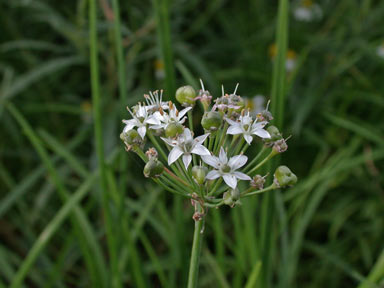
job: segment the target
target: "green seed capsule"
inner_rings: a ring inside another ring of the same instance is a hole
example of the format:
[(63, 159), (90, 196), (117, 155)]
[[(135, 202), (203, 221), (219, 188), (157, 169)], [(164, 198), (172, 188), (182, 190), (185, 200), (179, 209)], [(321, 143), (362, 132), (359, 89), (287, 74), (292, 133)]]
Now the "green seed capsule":
[(222, 121), (222, 117), (220, 113), (216, 111), (211, 111), (209, 112), (205, 112), (202, 118), (201, 124), (204, 129), (208, 131), (214, 131), (218, 130), (221, 125)]
[(170, 138), (174, 138), (180, 134), (183, 133), (184, 127), (179, 123), (170, 123), (165, 130), (165, 133), (166, 137)]
[(179, 103), (183, 106), (185, 107), (192, 106), (194, 105), (196, 96), (196, 92), (192, 86), (188, 85), (187, 86), (183, 86), (177, 89), (176, 94), (176, 98)]
[(297, 176), (286, 166), (279, 166), (276, 170), (274, 174), (274, 182), (280, 187), (291, 186), (297, 183)]
[(133, 129), (128, 131), (124, 133), (122, 133), (121, 132), (120, 137), (126, 144), (130, 145), (139, 144), (143, 141), (142, 140), (137, 131)]
[(158, 160), (156, 159), (152, 159), (148, 161), (144, 168), (143, 172), (145, 177), (159, 177), (162, 173), (164, 169), (164, 165)]
[(192, 169), (192, 176), (195, 181), (197, 184), (201, 185), (204, 183), (206, 175), (208, 170), (207, 167), (201, 166), (194, 166)]

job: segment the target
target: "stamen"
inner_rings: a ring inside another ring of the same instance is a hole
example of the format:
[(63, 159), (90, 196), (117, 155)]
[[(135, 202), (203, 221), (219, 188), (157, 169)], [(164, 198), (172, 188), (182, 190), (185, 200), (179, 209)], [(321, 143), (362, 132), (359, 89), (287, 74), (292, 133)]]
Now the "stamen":
[(237, 90), (239, 85), (239, 84), (238, 82), (236, 86), (233, 94), (236, 95)]
[(222, 84), (222, 96), (224, 96), (224, 86)]
[(200, 79), (201, 86), (203, 91), (205, 91), (205, 89), (202, 79)]

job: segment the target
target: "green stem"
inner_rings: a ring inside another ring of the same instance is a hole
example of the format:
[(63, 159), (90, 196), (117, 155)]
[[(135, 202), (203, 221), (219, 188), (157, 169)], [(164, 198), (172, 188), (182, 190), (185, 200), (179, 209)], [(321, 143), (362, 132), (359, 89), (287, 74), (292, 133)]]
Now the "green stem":
[(202, 241), (203, 237), (203, 232), (202, 230), (204, 226), (204, 222), (205, 220), (204, 218), (199, 221), (195, 221), (195, 227), (193, 241), (191, 256), (190, 260), (190, 264), (188, 280), (188, 288), (196, 288), (197, 286), (200, 257)]
[(279, 153), (274, 150), (272, 150), (268, 156), (261, 161), (261, 162), (248, 172), (248, 174), (252, 174), (260, 168), (267, 162), (276, 155)]
[(253, 196), (254, 195), (263, 193), (277, 188), (275, 184), (271, 184), (271, 185), (263, 189), (254, 191), (255, 188), (253, 187), (251, 187), (240, 194), (242, 198), (245, 197)]
[(254, 164), (255, 164), (265, 151), (267, 149), (266, 146), (263, 146), (259, 153), (253, 158), (251, 162), (248, 163), (244, 170), (244, 171), (246, 174), (248, 170), (251, 169)]

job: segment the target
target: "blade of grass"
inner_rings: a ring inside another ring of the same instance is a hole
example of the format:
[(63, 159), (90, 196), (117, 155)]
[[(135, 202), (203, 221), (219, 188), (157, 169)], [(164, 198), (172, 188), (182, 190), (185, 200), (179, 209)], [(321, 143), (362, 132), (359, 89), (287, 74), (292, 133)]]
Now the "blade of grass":
[(90, 51), (90, 70), (93, 114), (94, 120), (94, 126), (95, 142), (98, 164), (100, 171), (102, 209), (105, 222), (107, 239), (111, 270), (112, 280), (112, 287), (120, 287), (121, 285), (120, 274), (118, 269), (117, 248), (116, 240), (114, 234), (113, 223), (111, 215), (108, 195), (107, 172), (105, 163), (102, 124), (102, 109), (100, 93), (99, 65), (98, 56), (97, 13), (97, 0), (89, 0), (89, 11)]

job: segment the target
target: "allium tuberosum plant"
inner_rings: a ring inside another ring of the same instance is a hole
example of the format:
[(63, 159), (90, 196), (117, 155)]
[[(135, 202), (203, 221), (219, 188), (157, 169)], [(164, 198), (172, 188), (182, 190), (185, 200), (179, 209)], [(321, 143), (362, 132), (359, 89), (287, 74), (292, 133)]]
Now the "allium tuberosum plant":
[[(188, 287), (196, 287), (199, 259), (204, 223), (208, 209), (226, 205), (233, 207), (239, 204), (245, 198), (275, 189), (295, 184), (298, 178), (285, 166), (279, 166), (273, 174), (273, 180), (269, 186), (265, 187), (266, 178), (270, 173), (263, 175), (258, 174), (260, 168), (274, 156), (287, 150), (287, 145), (278, 128), (268, 124), (273, 119), (268, 107), (253, 118), (248, 110), (244, 110), (244, 99), (237, 94), (237, 85), (234, 92), (230, 94), (225, 94), (223, 89), (222, 96), (214, 99), (201, 82), (202, 89), (197, 94), (191, 86), (180, 87), (176, 93), (176, 98), (183, 108), (178, 110), (174, 102), (163, 102), (163, 91), (155, 91), (143, 96), (146, 100), (128, 109), (131, 119), (123, 121), (125, 126), (120, 136), (126, 146), (126, 150), (137, 153), (145, 163), (144, 174), (163, 187), (167, 191), (190, 198), (195, 210), (193, 217), (195, 224), (195, 230), (190, 265)], [(262, 151), (251, 160), (245, 155), (250, 146), (259, 141), (263, 141)], [(200, 122), (202, 127), (193, 127), (193, 110), (200, 104), (204, 112)], [(267, 149), (271, 150), (264, 159), (260, 159)], [(197, 131), (202, 131), (200, 136)]]

